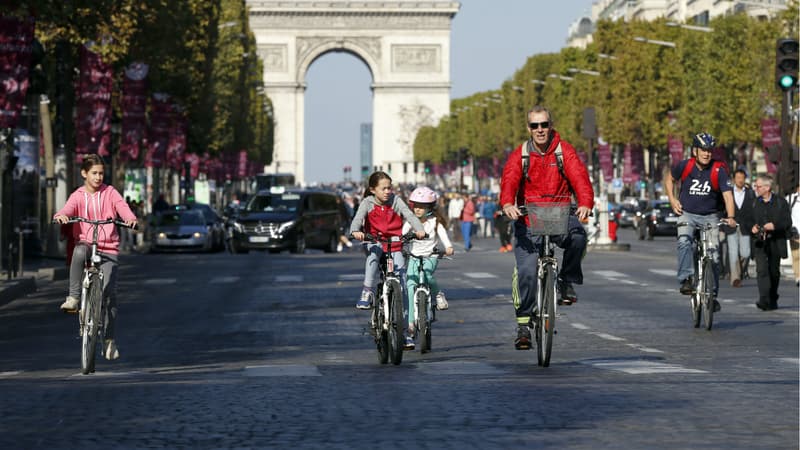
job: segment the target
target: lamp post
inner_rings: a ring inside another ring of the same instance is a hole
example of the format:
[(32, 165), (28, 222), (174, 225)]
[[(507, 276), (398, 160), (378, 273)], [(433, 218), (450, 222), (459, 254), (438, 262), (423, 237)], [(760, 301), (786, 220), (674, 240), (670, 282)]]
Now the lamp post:
[(661, 40), (649, 39), (641, 36), (637, 36), (632, 38), (634, 41), (651, 44), (673, 48), (677, 47), (675, 43), (670, 41), (665, 41)]

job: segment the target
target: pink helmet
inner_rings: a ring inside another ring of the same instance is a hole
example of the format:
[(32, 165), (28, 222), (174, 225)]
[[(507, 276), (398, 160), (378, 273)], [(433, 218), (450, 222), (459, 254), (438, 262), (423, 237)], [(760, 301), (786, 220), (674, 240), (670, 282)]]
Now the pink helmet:
[(415, 203), (424, 203), (431, 204), (436, 202), (439, 196), (431, 189), (425, 186), (423, 186), (415, 189), (411, 194), (408, 201)]

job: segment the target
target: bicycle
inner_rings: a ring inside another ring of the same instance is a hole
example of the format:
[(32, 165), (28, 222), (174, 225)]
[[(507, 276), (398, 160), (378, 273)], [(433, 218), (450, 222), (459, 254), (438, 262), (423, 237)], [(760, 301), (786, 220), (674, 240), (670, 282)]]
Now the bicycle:
[(532, 202), (526, 204), (524, 208), (520, 208), (521, 212), (528, 215), (530, 224), (529, 228), (532, 236), (541, 236), (539, 255), (537, 263), (536, 312), (531, 320), (537, 345), (537, 358), (539, 366), (548, 367), (550, 362), (557, 314), (557, 307), (558, 287), (556, 283), (559, 271), (558, 260), (555, 255), (556, 244), (551, 240), (551, 236), (568, 234), (568, 218), (571, 213), (572, 208), (569, 203), (543, 203)]
[[(419, 281), (414, 290), (414, 296), (413, 294), (415, 308), (413, 320), (409, 316), (409, 322), (414, 323), (417, 335), (421, 337), (420, 342), (420, 353), (426, 353), (430, 351), (432, 342), (431, 331), (431, 325), (435, 320), (436, 308), (433, 304), (431, 297), (431, 290), (427, 278), (423, 269), (423, 262), (427, 257), (414, 255), (409, 252), (404, 254), (419, 261), (418, 268), (418, 276)], [(430, 255), (440, 258), (444, 258), (444, 253), (438, 250)]]
[(699, 328), (702, 315), (706, 330), (711, 330), (713, 324), (714, 302), (715, 298), (714, 291), (713, 259), (710, 253), (711, 243), (711, 233), (718, 230), (718, 225), (728, 225), (722, 220), (716, 227), (711, 224), (706, 224), (695, 228), (695, 238), (693, 243), (695, 276), (693, 292), (691, 296), (691, 305), (693, 324), (695, 328)]
[(78, 312), (79, 326), (79, 334), (82, 340), (81, 351), (81, 370), (84, 375), (95, 372), (95, 359), (97, 347), (102, 340), (97, 338), (104, 336), (105, 302), (103, 296), (103, 286), (104, 274), (101, 267), (101, 257), (98, 252), (98, 231), (100, 225), (113, 224), (129, 228), (124, 222), (116, 219), (92, 220), (79, 217), (70, 217), (66, 224), (81, 222), (92, 225), (92, 240), (90, 244), (90, 258), (87, 259), (83, 274), (80, 302), (80, 308)]
[[(379, 261), (379, 280), (370, 322), (370, 333), (374, 337), (378, 352), (378, 359), (380, 364), (385, 364), (390, 360), (395, 365), (401, 364), (404, 350), (404, 337), (403, 332), (405, 328), (404, 303), (405, 296), (400, 275), (395, 272), (391, 251), (383, 251)], [(365, 232), (364, 237), (364, 244), (375, 243), (390, 245), (396, 242), (407, 242), (413, 235), (385, 238), (377, 237)]]

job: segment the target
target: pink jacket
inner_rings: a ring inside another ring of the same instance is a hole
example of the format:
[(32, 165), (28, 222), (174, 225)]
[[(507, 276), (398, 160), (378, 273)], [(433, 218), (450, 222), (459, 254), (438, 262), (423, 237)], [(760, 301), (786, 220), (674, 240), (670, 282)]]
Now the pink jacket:
[[(99, 220), (118, 217), (125, 221), (136, 220), (136, 217), (121, 195), (114, 187), (102, 184), (99, 190), (93, 194), (89, 194), (82, 185), (71, 194), (66, 203), (55, 215), (62, 215), (70, 217), (77, 216), (92, 220)], [(98, 232), (98, 251), (109, 254), (118, 254), (120, 239), (115, 225), (111, 224), (100, 225)], [(78, 240), (81, 242), (90, 243), (92, 239), (92, 230), (93, 226), (85, 223), (73, 224), (80, 227)]]

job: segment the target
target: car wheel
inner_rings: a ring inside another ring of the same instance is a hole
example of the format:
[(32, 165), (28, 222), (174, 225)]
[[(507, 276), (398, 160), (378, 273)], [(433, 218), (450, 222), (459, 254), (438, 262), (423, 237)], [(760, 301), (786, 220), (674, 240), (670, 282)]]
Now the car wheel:
[(295, 244), (293, 250), (292, 248), (293, 253), (302, 254), (305, 252), (306, 246), (306, 242), (304, 237), (302, 234), (298, 234), (296, 238)]
[(331, 233), (327, 245), (324, 249), (325, 254), (326, 253), (335, 253), (337, 250), (339, 238), (338, 240), (338, 234), (336, 233)]

